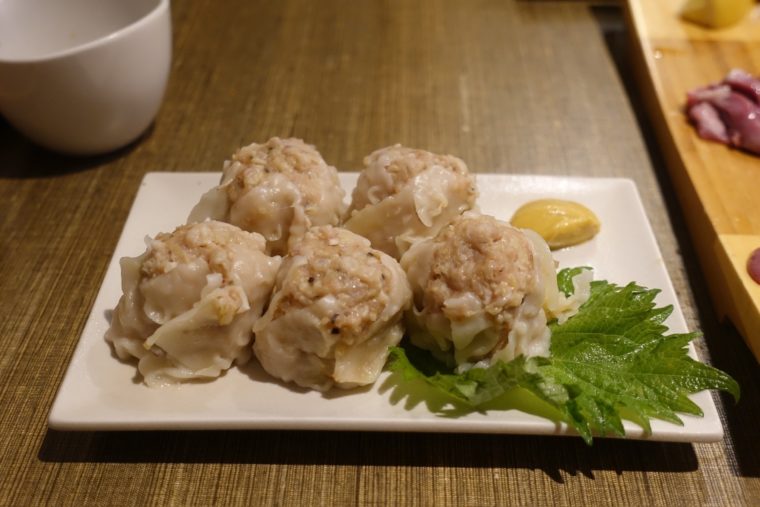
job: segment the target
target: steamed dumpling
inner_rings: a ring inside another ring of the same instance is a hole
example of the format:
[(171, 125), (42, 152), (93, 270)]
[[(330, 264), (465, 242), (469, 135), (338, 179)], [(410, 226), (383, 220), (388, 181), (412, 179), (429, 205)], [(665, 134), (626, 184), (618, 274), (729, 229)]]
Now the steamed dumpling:
[(265, 314), (254, 326), (255, 335), (254, 352), (266, 371), (275, 377), (324, 392), (334, 385), (344, 388), (370, 384), (376, 380), (387, 358), (389, 346), (398, 344), (403, 334), (402, 315), (411, 303), (411, 292), (404, 273), (397, 261), (382, 252), (372, 249), (368, 240), (341, 228), (325, 226), (311, 229), (283, 261), (270, 304)]
[(477, 195), (475, 180), (462, 160), (450, 155), (440, 155), (422, 150), (395, 145), (378, 150), (364, 159), (365, 168), (360, 174), (354, 190), (347, 220), (344, 225), (348, 229), (369, 239), (374, 247), (398, 259), (415, 241), (435, 235), (440, 229), (463, 212), (474, 207)]
[(412, 343), (460, 366), (483, 361), (490, 362), (497, 359), (508, 361), (518, 356), (548, 356), (550, 337), (544, 305), (548, 285), (557, 291), (554, 264), (548, 248), (536, 248), (536, 241), (542, 241), (538, 235), (526, 233), (492, 217), (467, 212), (439, 232), (437, 236), (417, 243), (402, 257), (401, 264), (408, 276), (413, 291), (414, 307), (407, 315), (407, 323)]
[(273, 137), (263, 144), (254, 143), (239, 149), (225, 165), (220, 185), (207, 192), (191, 212), (187, 222), (200, 222), (208, 218), (228, 222), (245, 230), (262, 234), (267, 241), (267, 252), (273, 255), (285, 255), (291, 243), (299, 240), (309, 227), (319, 225), (338, 225), (345, 210), (344, 198), (345, 192), (340, 185), (336, 168), (328, 165), (314, 147), (294, 138), (284, 139)]
[(139, 358), (138, 369), (149, 386), (169, 384), (189, 379), (208, 379), (217, 377), (234, 362), (243, 363), (249, 359), (253, 324), (261, 315), (270, 295), (281, 259), (264, 254), (265, 240), (260, 234), (246, 232), (226, 223), (207, 221), (203, 223), (181, 226), (172, 233), (162, 233), (147, 241), (147, 251), (136, 258), (125, 257), (121, 259), (122, 283), (123, 294), (113, 314), (110, 328), (106, 334), (106, 340), (112, 343), (120, 359)]

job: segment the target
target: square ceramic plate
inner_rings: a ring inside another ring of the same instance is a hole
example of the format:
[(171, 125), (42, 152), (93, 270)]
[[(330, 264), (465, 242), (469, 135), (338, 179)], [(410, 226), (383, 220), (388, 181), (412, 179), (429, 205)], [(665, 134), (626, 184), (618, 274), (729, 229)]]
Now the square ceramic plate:
[[(119, 257), (140, 255), (145, 249), (144, 237), (171, 230), (183, 222), (201, 194), (218, 182), (219, 173), (149, 173), (144, 178), (96, 300), (49, 415), (49, 427), (62, 430), (227, 429), (361, 430), (534, 434), (558, 435), (571, 433), (565, 425), (514, 409), (471, 413), (456, 417), (435, 415), (426, 406), (389, 388), (385, 372), (372, 388), (326, 394), (289, 387), (270, 378), (254, 360), (241, 367), (234, 367), (217, 381), (159, 389), (148, 388), (136, 378), (136, 365), (117, 360), (104, 339), (110, 313), (120, 297)], [(598, 215), (602, 224), (601, 232), (590, 242), (556, 252), (560, 267), (593, 266), (596, 278), (624, 284), (630, 281), (662, 290), (657, 300), (660, 305), (671, 304), (676, 308), (667, 323), (672, 332), (688, 331), (657, 245), (633, 181), (621, 179), (576, 178), (478, 174), (481, 210), (507, 221), (522, 203), (540, 197), (562, 197), (584, 203)], [(671, 441), (712, 441), (722, 439), (722, 427), (709, 391), (692, 396), (705, 413), (702, 418), (683, 415), (684, 426), (652, 421), (652, 435), (646, 435), (637, 425), (626, 422), (627, 437)], [(349, 192), (356, 182), (356, 174), (342, 173), (342, 184)]]

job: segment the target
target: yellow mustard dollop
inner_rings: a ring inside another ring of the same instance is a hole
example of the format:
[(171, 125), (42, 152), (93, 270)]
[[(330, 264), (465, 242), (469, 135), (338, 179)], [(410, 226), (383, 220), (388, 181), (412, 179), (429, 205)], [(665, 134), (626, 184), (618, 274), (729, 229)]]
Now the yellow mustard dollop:
[(515, 212), (510, 222), (514, 227), (530, 229), (538, 233), (553, 250), (578, 244), (590, 240), (600, 231), (600, 221), (592, 211), (585, 206), (576, 202), (558, 199), (541, 199), (526, 203)]

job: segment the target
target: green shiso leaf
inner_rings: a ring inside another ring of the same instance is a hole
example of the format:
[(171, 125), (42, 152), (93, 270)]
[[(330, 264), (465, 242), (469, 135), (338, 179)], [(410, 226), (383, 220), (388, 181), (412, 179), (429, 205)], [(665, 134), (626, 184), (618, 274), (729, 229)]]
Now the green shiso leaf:
[[(702, 410), (687, 397), (691, 394), (707, 389), (728, 391), (737, 401), (740, 394), (739, 385), (728, 374), (689, 357), (687, 345), (697, 333), (669, 334), (663, 323), (672, 312), (672, 306), (657, 308), (654, 301), (659, 290), (644, 288), (632, 283), (622, 287), (605, 281), (594, 281), (591, 286), (591, 295), (575, 316), (562, 324), (550, 323), (552, 333), (551, 354), (549, 358), (536, 357), (527, 359), (521, 356), (507, 363), (498, 362), (487, 368), (473, 368), (458, 374), (437, 361), (427, 352), (409, 345), (391, 348), (389, 369), (400, 374), (405, 381), (419, 380), (471, 410), (480, 410), (509, 392), (520, 388), (548, 405), (590, 445), (593, 434), (624, 436), (623, 417), (632, 420), (649, 432), (652, 418), (683, 424), (677, 413), (702, 416)], [(572, 278), (584, 268), (564, 269), (558, 273), (559, 289), (568, 294), (573, 291)]]

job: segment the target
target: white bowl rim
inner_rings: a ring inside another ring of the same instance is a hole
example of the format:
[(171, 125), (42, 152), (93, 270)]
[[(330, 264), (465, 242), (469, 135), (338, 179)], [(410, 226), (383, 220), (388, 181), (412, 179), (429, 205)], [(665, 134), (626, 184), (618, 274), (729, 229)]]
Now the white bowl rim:
[(0, 56), (0, 64), (19, 65), (39, 63), (47, 62), (52, 60), (61, 59), (102, 46), (111, 41), (117, 39), (122, 38), (137, 30), (143, 25), (162, 14), (168, 9), (171, 0), (159, 0), (154, 8), (139, 18), (123, 27), (88, 42), (83, 43), (61, 51), (53, 52), (39, 56), (23, 58), (9, 58)]

